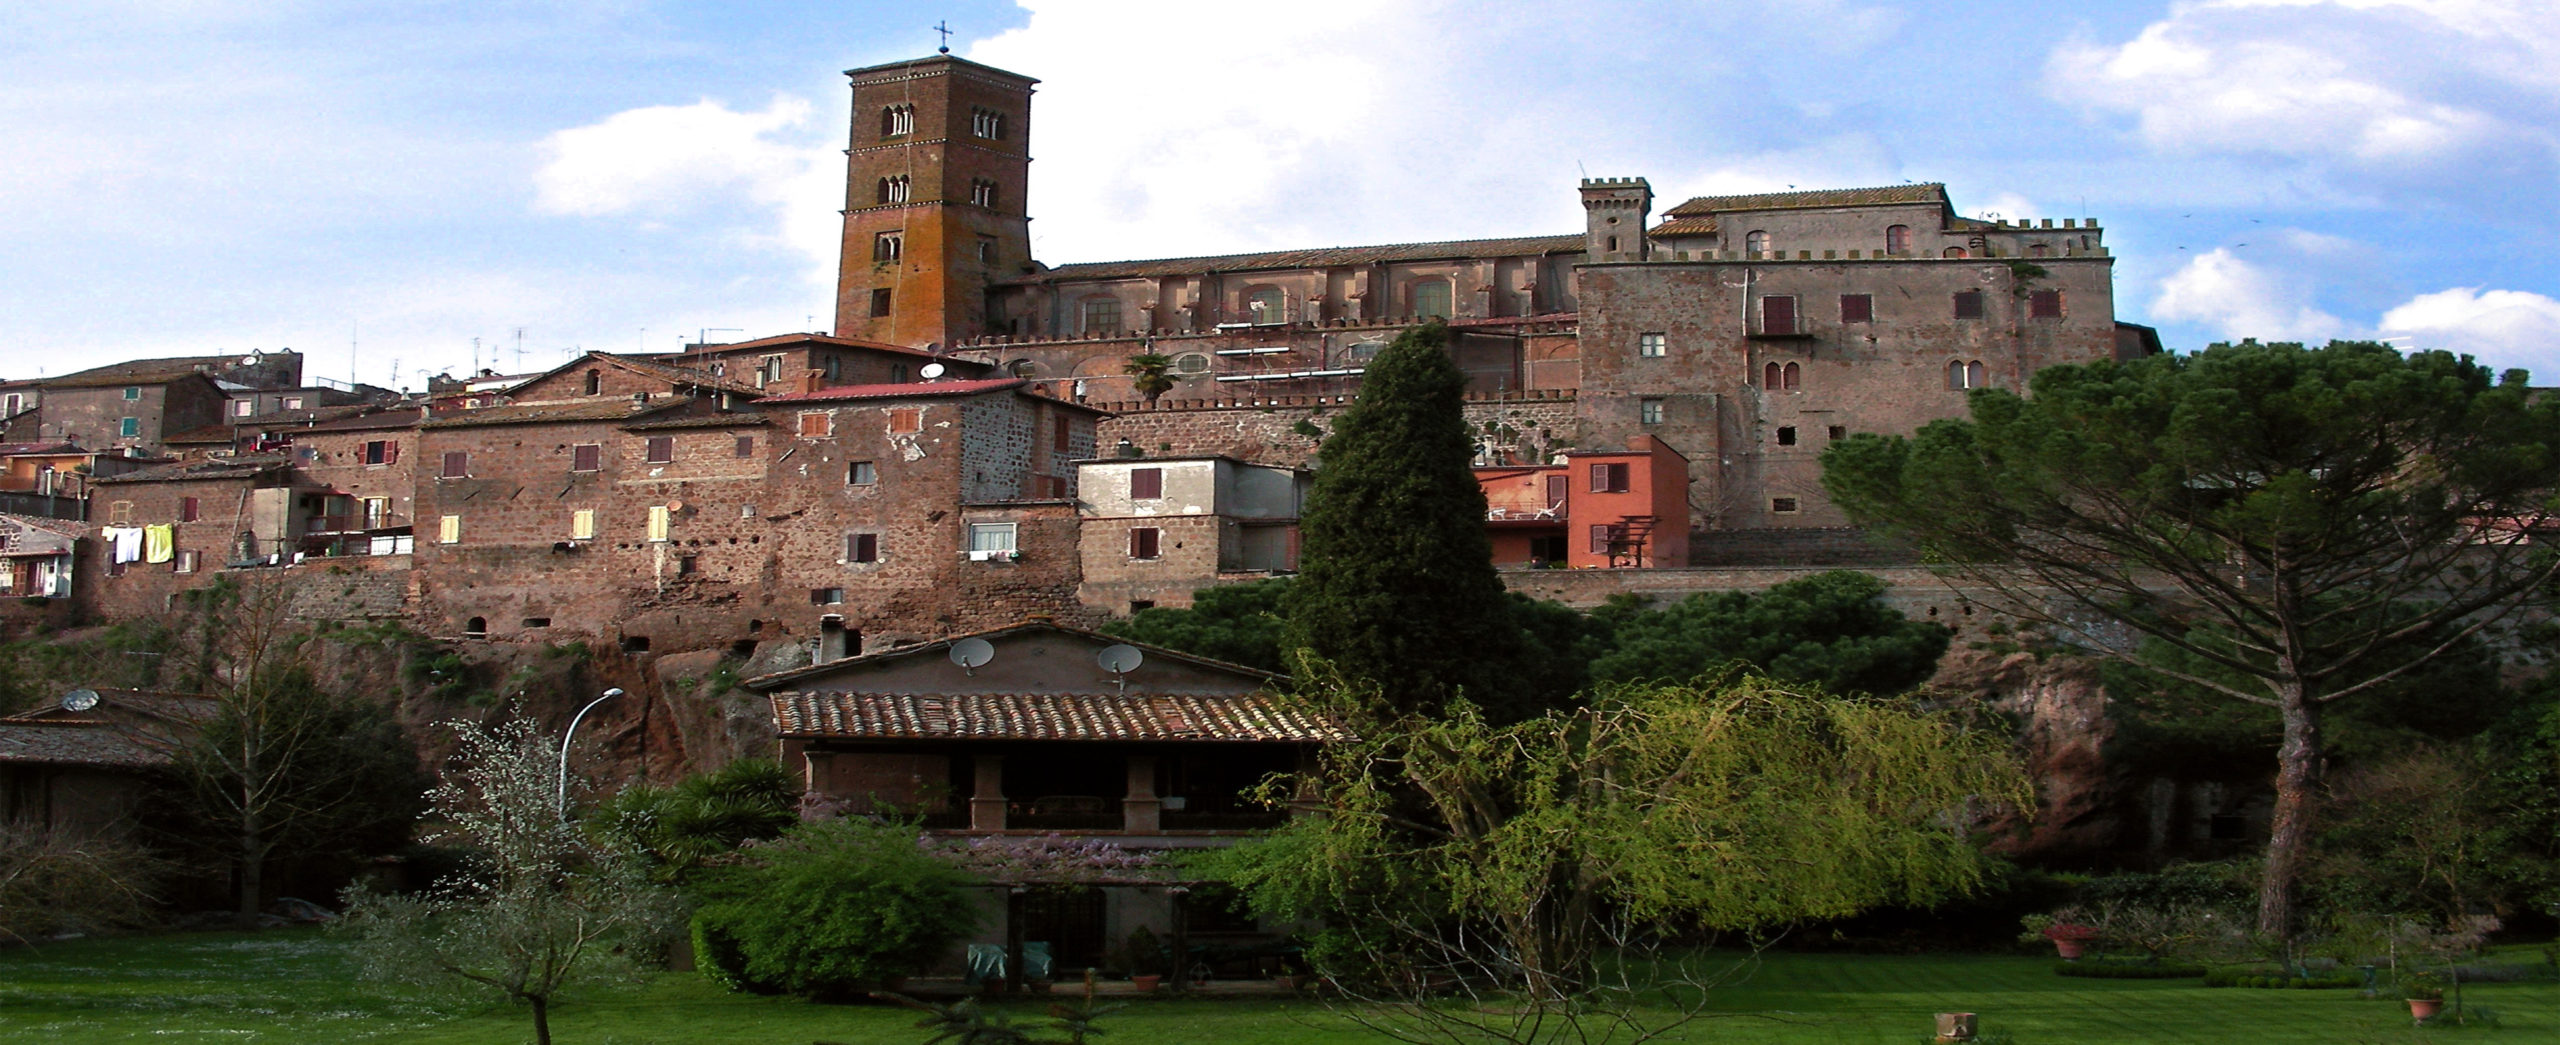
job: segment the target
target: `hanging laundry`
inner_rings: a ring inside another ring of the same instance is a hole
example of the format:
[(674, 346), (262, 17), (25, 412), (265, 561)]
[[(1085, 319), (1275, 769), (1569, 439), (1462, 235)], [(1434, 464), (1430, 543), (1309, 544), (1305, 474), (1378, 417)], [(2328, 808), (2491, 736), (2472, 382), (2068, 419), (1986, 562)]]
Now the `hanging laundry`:
[(121, 527), (107, 527), (102, 529), (101, 536), (111, 548), (111, 563), (121, 564), (139, 561), (142, 555), (142, 532), (141, 528)]
[(174, 526), (170, 524), (154, 524), (144, 527), (144, 561), (153, 564), (169, 563), (174, 557)]

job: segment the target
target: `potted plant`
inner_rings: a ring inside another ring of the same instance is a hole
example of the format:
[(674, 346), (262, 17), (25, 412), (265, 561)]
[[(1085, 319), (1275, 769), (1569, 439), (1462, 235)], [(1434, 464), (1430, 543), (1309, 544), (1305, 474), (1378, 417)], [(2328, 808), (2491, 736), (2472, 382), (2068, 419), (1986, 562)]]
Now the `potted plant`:
[(2021, 919), (2025, 930), (2019, 935), (2020, 942), (2031, 943), (2039, 939), (2052, 943), (2063, 960), (2077, 960), (2086, 955), (2088, 944), (2100, 937), (2099, 929), (2077, 920), (2075, 911), (2067, 909), (2053, 914), (2033, 914)]
[(2400, 985), (2414, 1021), (2423, 1022), (2438, 1015), (2442, 1009), (2444, 988), (2441, 979), (2433, 972), (2419, 971), (2400, 978)]

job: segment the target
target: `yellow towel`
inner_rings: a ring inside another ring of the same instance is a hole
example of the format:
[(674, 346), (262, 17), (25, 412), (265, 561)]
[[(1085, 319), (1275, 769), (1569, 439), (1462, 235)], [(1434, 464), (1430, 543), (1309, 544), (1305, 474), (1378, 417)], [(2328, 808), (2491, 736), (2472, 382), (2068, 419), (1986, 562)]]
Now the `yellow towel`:
[(157, 524), (144, 527), (145, 561), (154, 564), (171, 562), (174, 556), (174, 526), (169, 524)]

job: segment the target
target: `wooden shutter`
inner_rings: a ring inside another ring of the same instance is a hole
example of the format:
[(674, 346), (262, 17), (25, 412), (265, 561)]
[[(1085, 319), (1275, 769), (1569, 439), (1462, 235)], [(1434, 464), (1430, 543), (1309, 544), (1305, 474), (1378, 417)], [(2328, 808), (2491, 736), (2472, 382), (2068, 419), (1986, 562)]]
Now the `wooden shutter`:
[(573, 471), (600, 471), (601, 449), (600, 444), (580, 444), (573, 447)]
[(442, 455), (442, 476), (448, 478), (467, 477), (469, 468), (469, 454), (465, 451), (448, 451)]
[(738, 436), (735, 442), (735, 456), (739, 458), (747, 458), (753, 456), (754, 450), (754, 438), (750, 436)]
[(1978, 291), (1965, 291), (1953, 294), (1953, 316), (1957, 319), (1979, 319), (1984, 317), (1984, 295)]
[(198, 497), (188, 496), (182, 498), (179, 522), (185, 522), (197, 521), (200, 516), (200, 501)]
[(671, 463), (673, 455), (673, 437), (649, 437), (646, 442), (646, 463), (658, 464)]
[(2063, 314), (2062, 292), (2052, 290), (2032, 291), (2029, 296), (2031, 318), (2061, 318)]
[(1546, 493), (1547, 507), (1552, 508), (1562, 507), (1567, 501), (1569, 496), (1569, 479), (1562, 475), (1548, 476), (1546, 483)]
[(1795, 300), (1792, 296), (1766, 296), (1761, 299), (1763, 311), (1763, 332), (1772, 335), (1791, 335), (1797, 332)]
[(575, 509), (572, 516), (571, 535), (572, 540), (585, 540), (595, 538), (595, 511), (591, 509)]
[(1163, 495), (1163, 472), (1161, 468), (1150, 467), (1133, 469), (1130, 474), (1130, 496), (1134, 499), (1160, 499)]
[(1867, 294), (1845, 294), (1840, 296), (1840, 318), (1843, 323), (1871, 322), (1873, 317), (1873, 297)]
[(1159, 557), (1160, 539), (1160, 529), (1151, 527), (1133, 528), (1130, 532), (1130, 557), (1134, 559), (1155, 559)]

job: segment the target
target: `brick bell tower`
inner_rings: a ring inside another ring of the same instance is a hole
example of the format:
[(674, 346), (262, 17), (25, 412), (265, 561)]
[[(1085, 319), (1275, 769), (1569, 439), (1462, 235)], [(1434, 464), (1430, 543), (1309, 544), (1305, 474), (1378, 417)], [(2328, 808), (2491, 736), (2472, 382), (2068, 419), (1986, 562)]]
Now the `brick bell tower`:
[(944, 54), (848, 71), (853, 96), (846, 200), (834, 334), (915, 347), (942, 346), (987, 332), (987, 290), (991, 282), (1023, 273), (1030, 262), (1026, 206), (1030, 99), (1037, 80)]

